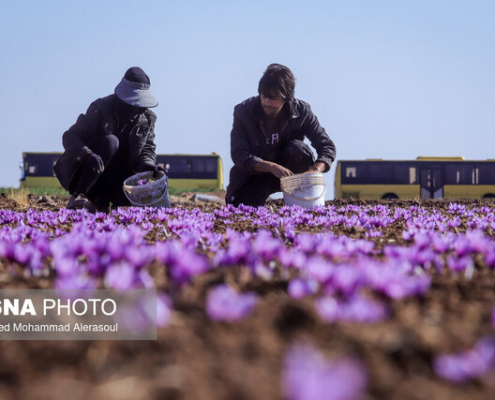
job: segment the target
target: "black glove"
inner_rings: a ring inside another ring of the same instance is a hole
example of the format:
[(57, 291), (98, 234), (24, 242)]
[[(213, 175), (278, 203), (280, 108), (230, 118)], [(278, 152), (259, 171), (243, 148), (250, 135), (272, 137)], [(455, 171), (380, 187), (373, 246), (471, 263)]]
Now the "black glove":
[(90, 164), (97, 172), (101, 173), (104, 169), (104, 164), (102, 158), (97, 154), (92, 152), (88, 154), (86, 159), (85, 162)]
[(68, 150), (67, 152), (70, 156), (71, 158), (75, 158), (78, 162), (80, 161), (84, 161), (87, 157), (88, 155), (92, 153), (92, 152), (87, 146), (83, 146), (74, 150)]
[(156, 178), (158, 175), (159, 171), (160, 171), (166, 174), (166, 172), (164, 168), (158, 165), (155, 165), (147, 164), (141, 167), (141, 172), (148, 171), (152, 171), (153, 173), (153, 178)]

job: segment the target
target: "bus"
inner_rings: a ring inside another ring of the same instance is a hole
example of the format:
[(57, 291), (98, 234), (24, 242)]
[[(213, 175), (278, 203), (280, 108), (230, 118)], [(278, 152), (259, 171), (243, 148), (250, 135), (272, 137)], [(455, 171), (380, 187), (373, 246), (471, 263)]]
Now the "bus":
[(355, 160), (340, 160), (337, 165), (335, 180), (335, 198), (372, 199), (482, 199), (495, 198), (495, 159), (479, 160), (466, 160), (462, 157), (425, 157), (421, 156), (414, 160), (389, 160), (377, 159)]
[[(184, 154), (157, 154), (157, 164), (168, 170), (169, 182), (169, 188), (187, 190), (196, 190), (200, 189), (209, 190), (223, 190), (223, 166), (221, 158), (216, 152), (208, 155)], [(53, 166), (63, 153), (59, 152), (24, 152), (22, 156), (22, 161), (20, 165), (21, 171), (20, 188), (62, 188), (53, 171)]]

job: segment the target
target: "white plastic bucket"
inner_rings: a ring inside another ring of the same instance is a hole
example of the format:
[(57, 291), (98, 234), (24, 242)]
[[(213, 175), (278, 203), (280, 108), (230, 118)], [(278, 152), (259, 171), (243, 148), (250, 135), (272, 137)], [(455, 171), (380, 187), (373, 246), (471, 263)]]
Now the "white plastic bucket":
[[(153, 171), (146, 171), (134, 175), (125, 180), (123, 186), (123, 190), (127, 198), (133, 206), (150, 207), (170, 207), (170, 202), (168, 192), (168, 179), (166, 174), (160, 171), (156, 178), (153, 178)], [(146, 181), (147, 183), (141, 185), (139, 181)]]
[(325, 183), (324, 178), (322, 173), (304, 173), (302, 174), (297, 174), (281, 178), (281, 188), (283, 193), (285, 204), (289, 206), (296, 205), (310, 209), (318, 205), (325, 205), (325, 199), (324, 197), (327, 189)]

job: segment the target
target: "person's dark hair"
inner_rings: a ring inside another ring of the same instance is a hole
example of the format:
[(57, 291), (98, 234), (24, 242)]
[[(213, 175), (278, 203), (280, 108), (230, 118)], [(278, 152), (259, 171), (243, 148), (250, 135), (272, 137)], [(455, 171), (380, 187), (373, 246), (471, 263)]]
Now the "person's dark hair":
[(295, 83), (294, 75), (290, 69), (283, 65), (274, 63), (268, 66), (259, 82), (258, 93), (268, 97), (279, 97), (285, 101), (290, 101), (294, 99)]

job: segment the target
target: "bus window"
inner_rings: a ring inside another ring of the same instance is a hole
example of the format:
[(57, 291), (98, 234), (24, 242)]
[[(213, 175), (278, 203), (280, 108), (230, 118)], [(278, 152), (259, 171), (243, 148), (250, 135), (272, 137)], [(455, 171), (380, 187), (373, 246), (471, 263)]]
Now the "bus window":
[(409, 184), (416, 184), (417, 182), (417, 175), (416, 168), (414, 167), (409, 167)]
[(445, 183), (448, 184), (459, 184), (460, 178), (460, 172), (458, 166), (454, 164), (450, 165), (448, 163), (445, 168)]
[(216, 172), (217, 168), (217, 160), (212, 158), (208, 159), (202, 158), (196, 158), (198, 159), (194, 160), (193, 169), (194, 172)]
[(349, 184), (417, 184), (418, 179), (417, 174), (417, 169), (409, 163), (379, 162), (366, 162), (366, 163), (342, 165), (342, 183)]
[(472, 170), (472, 184), (478, 184), (479, 180), (479, 172), (478, 168), (474, 167)]
[(393, 166), (385, 163), (381, 164), (374, 163), (369, 166), (368, 172), (368, 176), (369, 180), (373, 183), (387, 183), (393, 181), (394, 171)]
[(386, 184), (414, 184), (417, 180), (416, 168), (409, 166), (411, 164), (387, 162), (383, 162), (372, 166), (369, 172), (374, 175), (369, 176), (375, 183)]
[(465, 165), (467, 166), (462, 166), (460, 169), (460, 178), (461, 184), (474, 184), (473, 179), (473, 167), (470, 165)]
[(479, 184), (484, 185), (491, 185), (495, 184), (495, 170), (493, 166), (487, 165), (480, 165), (478, 169), (479, 171)]
[(417, 181), (416, 168), (409, 165), (411, 164), (399, 163), (394, 164), (390, 164), (394, 167), (394, 175), (393, 180), (387, 183), (400, 184), (415, 184)]
[(191, 164), (190, 160), (186, 159), (172, 159), (170, 163), (170, 172), (175, 175), (178, 174), (189, 174), (191, 171)]
[(477, 176), (475, 179), (474, 169), (472, 165), (459, 164), (455, 163), (446, 165), (445, 170), (446, 171), (445, 178), (445, 184), (456, 184), (465, 185), (476, 184), (475, 181), (477, 182)]
[(365, 164), (363, 165), (358, 163), (356, 164), (345, 164), (341, 171), (341, 176), (342, 182), (349, 184), (353, 184), (357, 183), (358, 184), (367, 181), (367, 169)]

